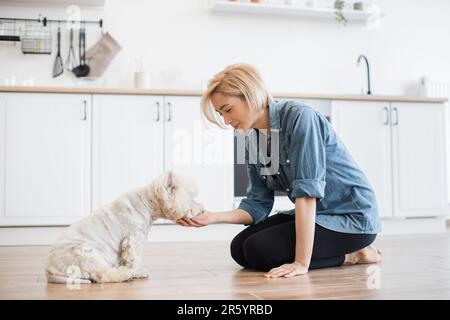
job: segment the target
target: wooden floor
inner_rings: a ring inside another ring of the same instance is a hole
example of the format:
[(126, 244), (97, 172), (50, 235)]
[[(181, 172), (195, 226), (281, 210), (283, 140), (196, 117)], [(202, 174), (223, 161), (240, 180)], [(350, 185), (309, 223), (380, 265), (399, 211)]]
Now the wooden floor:
[(144, 265), (150, 270), (150, 278), (125, 283), (70, 286), (63, 284), (47, 284), (43, 272), (43, 264), (48, 247), (0, 247), (0, 299), (248, 299), (256, 300), (263, 299), (450, 299), (450, 232), (431, 235), (385, 236), (377, 239), (376, 244), (383, 250), (384, 258), (382, 263), (375, 265), (361, 265), (315, 270), (305, 275), (289, 279), (265, 279), (263, 273), (245, 270), (236, 265), (229, 255), (228, 242), (149, 243), (145, 249)]

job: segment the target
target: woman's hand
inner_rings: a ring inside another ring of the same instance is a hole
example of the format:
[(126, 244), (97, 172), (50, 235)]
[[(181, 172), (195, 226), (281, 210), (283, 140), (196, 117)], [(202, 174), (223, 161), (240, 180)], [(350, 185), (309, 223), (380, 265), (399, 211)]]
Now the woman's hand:
[(210, 212), (205, 210), (203, 213), (198, 216), (194, 218), (182, 218), (177, 220), (176, 223), (182, 226), (191, 227), (202, 227), (206, 226), (210, 224), (213, 224), (218, 222), (218, 216), (216, 213)]
[(308, 271), (308, 267), (304, 265), (299, 262), (294, 261), (294, 262), (289, 264), (285, 264), (279, 267), (271, 269), (269, 272), (264, 275), (265, 277), (270, 278), (284, 277), (288, 278), (299, 275), (306, 274)]

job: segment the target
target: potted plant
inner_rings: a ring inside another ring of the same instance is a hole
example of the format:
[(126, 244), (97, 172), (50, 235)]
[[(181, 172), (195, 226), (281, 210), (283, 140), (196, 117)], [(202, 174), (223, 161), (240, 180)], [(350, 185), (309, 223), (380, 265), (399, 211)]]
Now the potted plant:
[(345, 5), (345, 1), (339, 0), (335, 0), (334, 4), (336, 17), (337, 21), (345, 26), (347, 23), (348, 22), (343, 13), (343, 10)]

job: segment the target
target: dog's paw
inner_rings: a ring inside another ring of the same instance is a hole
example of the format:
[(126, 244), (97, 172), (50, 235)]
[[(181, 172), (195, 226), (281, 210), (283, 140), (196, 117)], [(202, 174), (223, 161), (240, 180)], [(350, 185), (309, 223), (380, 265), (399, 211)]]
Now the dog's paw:
[(133, 272), (133, 278), (136, 279), (145, 278), (149, 278), (149, 274), (147, 270), (148, 269), (143, 268), (139, 268)]

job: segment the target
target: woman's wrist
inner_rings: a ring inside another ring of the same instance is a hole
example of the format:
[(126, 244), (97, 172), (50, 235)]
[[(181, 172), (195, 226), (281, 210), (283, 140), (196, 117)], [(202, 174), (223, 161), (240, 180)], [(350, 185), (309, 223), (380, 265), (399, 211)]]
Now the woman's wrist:
[(210, 217), (210, 223), (213, 224), (221, 223), (220, 218), (220, 214), (216, 212), (212, 212), (208, 211), (208, 213)]
[(307, 269), (309, 268), (309, 263), (305, 263), (302, 259), (297, 259), (297, 257), (294, 261), (294, 263), (295, 263)]
[(241, 209), (235, 209), (235, 210), (223, 212), (217, 212), (205, 211), (209, 216), (210, 223), (215, 224), (223, 223), (236, 224), (252, 224), (253, 220), (250, 214), (245, 211)]

